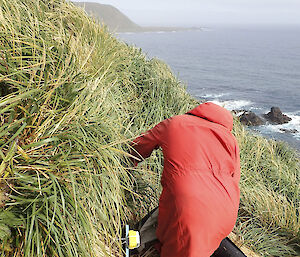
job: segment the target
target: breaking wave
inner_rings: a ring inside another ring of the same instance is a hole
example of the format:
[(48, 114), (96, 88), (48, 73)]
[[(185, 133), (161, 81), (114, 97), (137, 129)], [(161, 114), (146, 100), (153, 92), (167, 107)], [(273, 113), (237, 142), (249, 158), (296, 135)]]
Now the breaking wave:
[(273, 125), (275, 124), (269, 124), (262, 126), (261, 127), (260, 131), (263, 133), (271, 134), (278, 133), (284, 134), (287, 133), (291, 134), (296, 140), (300, 140), (300, 112), (295, 112), (291, 113), (286, 113), (292, 120), (289, 122), (285, 124)]
[(243, 100), (238, 100), (224, 101), (214, 100), (210, 102), (212, 102), (225, 108), (228, 110), (232, 111), (233, 110), (238, 110), (243, 109), (247, 107), (247, 109), (251, 109), (251, 106), (253, 106), (253, 103), (251, 101)]

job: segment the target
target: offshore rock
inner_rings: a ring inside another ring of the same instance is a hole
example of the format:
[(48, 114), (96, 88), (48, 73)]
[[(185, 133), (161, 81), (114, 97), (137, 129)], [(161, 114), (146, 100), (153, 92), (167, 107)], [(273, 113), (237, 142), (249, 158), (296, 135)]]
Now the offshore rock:
[(293, 134), (298, 133), (298, 130), (296, 129), (286, 129), (282, 128), (279, 130), (286, 133), (290, 133)]
[(272, 107), (270, 112), (266, 114), (263, 115), (265, 119), (274, 124), (282, 124), (287, 123), (292, 120), (291, 118), (286, 115), (282, 113), (279, 107)]
[(257, 126), (264, 125), (265, 123), (261, 118), (254, 113), (250, 111), (244, 111), (239, 117), (241, 123), (248, 126)]

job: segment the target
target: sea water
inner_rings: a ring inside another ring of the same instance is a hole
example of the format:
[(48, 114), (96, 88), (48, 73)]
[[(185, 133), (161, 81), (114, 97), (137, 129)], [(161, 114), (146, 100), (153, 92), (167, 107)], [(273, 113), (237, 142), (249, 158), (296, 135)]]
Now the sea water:
[[(171, 68), (176, 76), (185, 83), (190, 94), (197, 98), (215, 102), (230, 110), (237, 110), (241, 109), (250, 110), (259, 115), (269, 112), (272, 106), (278, 106), (282, 112), (293, 119), (289, 123), (281, 125), (268, 124), (251, 128), (266, 136), (278, 140), (284, 140), (300, 151), (300, 27), (247, 27), (243, 28), (233, 27), (229, 28), (213, 27), (199, 31), (172, 32), (160, 33), (144, 33), (118, 34), (119, 38), (142, 49), (151, 58), (156, 57), (165, 61)], [(297, 133), (286, 133), (280, 129), (297, 130)]]

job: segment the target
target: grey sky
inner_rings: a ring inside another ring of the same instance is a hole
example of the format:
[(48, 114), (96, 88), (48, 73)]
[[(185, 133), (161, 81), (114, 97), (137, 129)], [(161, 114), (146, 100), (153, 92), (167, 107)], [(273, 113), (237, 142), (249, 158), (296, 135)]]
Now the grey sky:
[(104, 4), (110, 4), (116, 7), (120, 10), (136, 23), (140, 25), (159, 25), (176, 26), (180, 25), (185, 26), (199, 26), (215, 24), (255, 24), (278, 25), (295, 24), (300, 25), (300, 0), (179, 0), (147, 0), (149, 1), (140, 0), (80, 0), (87, 2), (98, 2)]

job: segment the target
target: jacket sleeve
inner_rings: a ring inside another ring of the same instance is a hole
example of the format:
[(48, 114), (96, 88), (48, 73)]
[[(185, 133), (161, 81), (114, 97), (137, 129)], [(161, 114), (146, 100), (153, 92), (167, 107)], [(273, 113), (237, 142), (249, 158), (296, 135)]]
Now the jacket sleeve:
[(163, 121), (157, 125), (153, 128), (145, 133), (142, 134), (134, 140), (131, 144), (132, 148), (130, 152), (131, 155), (137, 158), (138, 159), (132, 158), (131, 159), (136, 166), (138, 162), (140, 162), (144, 159), (149, 157), (154, 149), (158, 149), (162, 144), (162, 139), (165, 132), (166, 122), (167, 121)]

